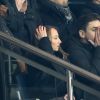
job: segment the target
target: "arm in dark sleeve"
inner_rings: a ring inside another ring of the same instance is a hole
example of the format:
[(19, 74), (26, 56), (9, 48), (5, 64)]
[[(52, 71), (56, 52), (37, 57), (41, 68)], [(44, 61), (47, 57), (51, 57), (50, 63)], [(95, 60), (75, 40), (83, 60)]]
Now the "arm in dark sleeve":
[[(14, 37), (12, 32), (11, 32), (7, 26), (5, 19), (2, 17), (0, 17), (0, 31), (1, 31), (8, 35), (12, 37)], [(21, 51), (20, 50), (18, 47), (10, 43), (3, 41), (2, 44), (3, 42), (3, 46), (7, 47), (7, 48), (20, 54)]]
[(73, 50), (73, 52), (69, 55), (68, 59), (69, 59), (71, 63), (75, 64), (75, 65), (88, 71), (91, 71), (91, 67), (92, 67), (89, 60), (88, 61), (86, 54), (85, 56), (84, 52), (77, 50)]
[[(51, 43), (48, 37), (43, 37), (39, 42), (39, 48), (45, 51), (46, 52), (50, 53), (50, 54), (54, 55), (54, 52), (52, 48)], [(43, 65), (47, 66), (52, 69), (56, 69), (54, 68), (55, 64), (54, 63), (45, 59), (40, 58), (40, 60), (38, 57), (37, 61), (38, 59), (38, 62), (42, 63)]]
[(53, 50), (49, 39), (48, 37), (46, 37), (42, 38), (39, 42), (39, 48), (51, 54), (53, 54)]
[[(51, 46), (51, 44), (50, 41), (48, 37), (43, 38), (40, 40), (39, 46), (43, 50), (47, 52), (53, 54), (53, 50)], [(50, 63), (50, 61), (48, 61), (49, 66), (51, 64), (51, 68), (54, 69), (58, 72), (63, 74), (65, 74), (65, 72), (66, 70), (62, 67), (52, 62)], [(47, 61), (46, 61), (47, 62)], [(50, 63), (50, 64), (49, 63)]]

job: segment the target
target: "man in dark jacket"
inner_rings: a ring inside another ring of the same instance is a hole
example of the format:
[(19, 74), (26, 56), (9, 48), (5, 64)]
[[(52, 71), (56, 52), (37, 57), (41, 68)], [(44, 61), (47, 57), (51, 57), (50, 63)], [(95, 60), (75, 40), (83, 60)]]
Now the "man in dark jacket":
[(59, 28), (60, 29), (59, 31), (60, 37), (62, 41), (62, 44), (64, 50), (64, 45), (68, 38), (74, 34), (75, 32), (75, 24), (76, 20), (71, 11), (70, 10), (69, 6), (68, 5), (68, 0), (37, 0), (37, 4), (39, 11), (38, 9), (41, 19), (41, 20), (44, 26), (47, 25), (55, 26)]
[(31, 43), (31, 42), (33, 35), (34, 31), (37, 21), (36, 13), (35, 9), (34, 0), (22, 0), (24, 1), (20, 0), (9, 0), (9, 1), (8, 5), (7, 3), (8, 9), (7, 22), (6, 20), (7, 24), (8, 27), (14, 35), (16, 37), (19, 39), (20, 39), (26, 42)]
[(85, 13), (96, 13), (100, 15), (100, 0), (93, 0), (89, 1), (84, 7), (82, 12), (81, 10), (81, 15), (83, 15)]
[[(92, 13), (90, 14), (89, 14), (82, 16), (79, 20), (78, 35), (75, 37), (69, 40), (69, 42), (67, 44), (66, 49), (68, 53), (69, 51), (69, 58), (70, 62), (88, 71), (100, 76), (100, 16), (98, 14)], [(92, 81), (90, 84), (90, 81), (82, 78), (82, 77), (77, 76), (76, 78), (80, 81), (94, 88), (99, 90), (100, 92), (100, 88), (97, 87), (100, 87), (100, 85), (96, 86)], [(95, 99), (94, 98), (93, 96), (86, 96), (88, 93), (85, 94), (86, 98), (85, 100), (96, 100), (100, 100), (100, 98), (96, 98), (95, 96)]]

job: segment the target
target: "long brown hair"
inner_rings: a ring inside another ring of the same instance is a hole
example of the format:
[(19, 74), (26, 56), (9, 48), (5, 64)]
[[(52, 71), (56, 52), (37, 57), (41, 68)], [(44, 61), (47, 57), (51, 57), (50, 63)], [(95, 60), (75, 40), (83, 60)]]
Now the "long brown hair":
[[(60, 46), (59, 51), (62, 55), (64, 60), (67, 60), (69, 55), (70, 54), (66, 53)], [(54, 26), (50, 26), (48, 25), (46, 26), (47, 36), (50, 37), (51, 33), (50, 35), (50, 30), (53, 28), (57, 30), (58, 32), (58, 28)]]

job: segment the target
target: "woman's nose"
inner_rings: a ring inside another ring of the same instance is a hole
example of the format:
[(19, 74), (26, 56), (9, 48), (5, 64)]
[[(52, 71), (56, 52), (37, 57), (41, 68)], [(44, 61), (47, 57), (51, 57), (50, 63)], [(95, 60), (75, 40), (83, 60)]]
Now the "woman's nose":
[(62, 42), (59, 38), (59, 42), (61, 45)]

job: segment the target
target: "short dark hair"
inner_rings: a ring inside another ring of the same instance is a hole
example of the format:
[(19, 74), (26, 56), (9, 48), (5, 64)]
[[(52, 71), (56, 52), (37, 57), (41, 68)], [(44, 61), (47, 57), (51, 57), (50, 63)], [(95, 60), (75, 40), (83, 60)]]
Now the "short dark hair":
[(93, 21), (98, 20), (100, 21), (100, 15), (95, 13), (88, 13), (90, 14), (86, 14), (80, 17), (78, 21), (78, 31), (81, 30), (87, 31), (86, 30), (87, 26), (89, 22)]

